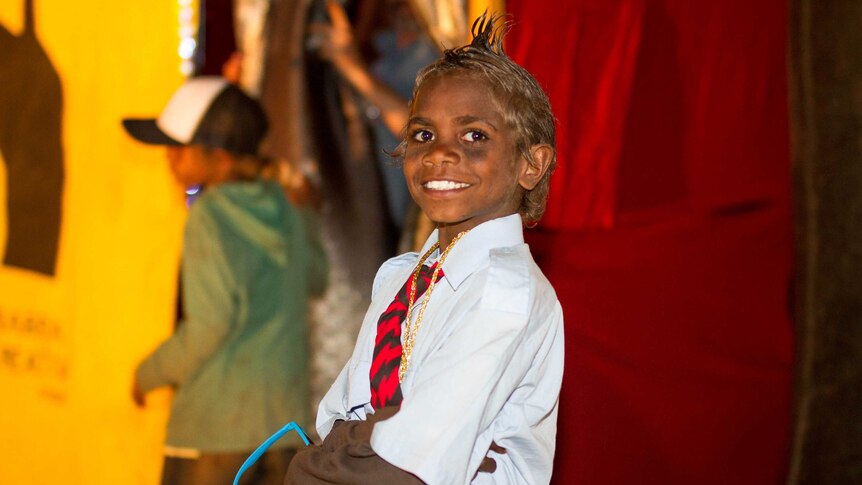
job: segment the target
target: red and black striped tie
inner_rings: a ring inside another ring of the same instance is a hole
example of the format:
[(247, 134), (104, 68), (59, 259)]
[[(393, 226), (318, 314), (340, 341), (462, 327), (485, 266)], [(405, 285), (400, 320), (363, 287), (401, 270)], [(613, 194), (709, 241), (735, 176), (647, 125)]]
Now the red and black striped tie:
[[(402, 350), (401, 339), (401, 326), (407, 312), (409, 291), (413, 276), (412, 272), (410, 276), (378, 320), (373, 359), (370, 372), (371, 392), (371, 404), (376, 410), (391, 405), (400, 405), (403, 398), (398, 377), (398, 373), (401, 361)], [(420, 302), (420, 297), (427, 289), (436, 264), (429, 266), (422, 265), (417, 283), (414, 305)], [(442, 269), (438, 274), (437, 281), (443, 276)]]

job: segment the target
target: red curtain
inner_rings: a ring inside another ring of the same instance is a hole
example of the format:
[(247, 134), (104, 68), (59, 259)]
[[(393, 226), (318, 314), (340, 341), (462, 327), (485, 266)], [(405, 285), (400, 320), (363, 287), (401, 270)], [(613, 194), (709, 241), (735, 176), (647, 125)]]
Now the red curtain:
[(692, 2), (688, 0), (575, 0), (564, 2), (511, 0), (506, 6), (515, 23), (507, 40), (508, 53), (535, 75), (549, 94), (558, 122), (558, 169), (554, 175), (547, 214), (539, 230), (527, 234), (535, 255), (557, 290), (565, 312), (567, 355), (554, 479), (556, 483), (777, 483), (784, 479), (789, 444), (792, 348), (789, 294), (793, 252), (790, 201), (786, 55), (786, 7), (783, 1)]

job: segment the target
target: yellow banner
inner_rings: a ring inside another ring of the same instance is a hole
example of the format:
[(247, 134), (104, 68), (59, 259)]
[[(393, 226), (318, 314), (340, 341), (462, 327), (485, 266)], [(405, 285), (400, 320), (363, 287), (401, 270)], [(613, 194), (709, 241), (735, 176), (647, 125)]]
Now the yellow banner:
[(72, 484), (156, 484), (159, 478), (163, 435), (170, 395), (153, 393), (145, 410), (135, 408), (129, 395), (135, 364), (172, 330), (184, 208), (181, 189), (172, 182), (161, 150), (139, 146), (124, 134), (119, 121), (124, 116), (157, 114), (183, 78), (180, 72), (180, 2), (123, 2), (100, 0), (1, 0), (0, 9), (0, 255), (0, 412), (2, 483), (39, 485), (61, 481)]

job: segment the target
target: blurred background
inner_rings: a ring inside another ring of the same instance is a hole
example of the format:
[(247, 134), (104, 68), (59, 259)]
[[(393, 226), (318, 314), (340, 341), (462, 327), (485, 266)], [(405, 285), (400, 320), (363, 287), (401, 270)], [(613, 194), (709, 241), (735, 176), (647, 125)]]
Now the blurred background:
[[(507, 53), (534, 74), (549, 95), (557, 121), (558, 162), (546, 215), (526, 236), (535, 257), (557, 290), (566, 320), (566, 369), (561, 397), (554, 483), (617, 484), (640, 483), (862, 483), (862, 292), (858, 276), (862, 270), (862, 54), (862, 3), (797, 0), (694, 2), (687, 0), (357, 0), (344, 3), (359, 50), (373, 75), (407, 101), (415, 71), (446, 48), (468, 43), (471, 20), (485, 10), (511, 15)], [(398, 189), (398, 168), (382, 151), (392, 148), (378, 108), (319, 54), (308, 24), (327, 21), (323, 4), (314, 0), (166, 0), (155, 2), (0, 0), (0, 412), (2, 483), (155, 484), (160, 476), (161, 443), (171, 395), (159, 392), (144, 411), (135, 408), (128, 394), (135, 364), (171, 331), (180, 307), (177, 281), (183, 221), (192, 196), (173, 183), (161, 149), (137, 145), (121, 131), (121, 117), (156, 115), (187, 76), (233, 72), (239, 85), (263, 102), (273, 123), (265, 154), (277, 162), (276, 176), (293, 195), (309, 188), (317, 199), (331, 271), (328, 293), (312, 304), (313, 403), (323, 394), (350, 354), (379, 263), (423, 238), (428, 224)], [(408, 32), (411, 59), (404, 59), (403, 33)]]

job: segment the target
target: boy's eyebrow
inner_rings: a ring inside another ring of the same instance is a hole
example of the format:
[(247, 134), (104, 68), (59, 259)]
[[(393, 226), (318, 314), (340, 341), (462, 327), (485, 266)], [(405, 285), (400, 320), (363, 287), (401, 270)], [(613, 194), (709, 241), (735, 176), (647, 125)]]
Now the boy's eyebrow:
[(428, 126), (432, 124), (431, 121), (426, 118), (416, 116), (412, 116), (414, 117), (409, 118), (407, 124), (407, 126), (414, 125), (419, 125)]
[(486, 124), (493, 128), (495, 131), (498, 130), (497, 126), (492, 123), (488, 119), (472, 115), (463, 115), (454, 119), (460, 125), (464, 125), (479, 122)]
[[(498, 131), (497, 126), (488, 119), (473, 115), (463, 115), (455, 118), (454, 121), (459, 125), (465, 125), (477, 122), (480, 122), (488, 125), (496, 131)], [(430, 126), (433, 124), (429, 119), (423, 117), (416, 116), (409, 118), (407, 126), (415, 125)]]

